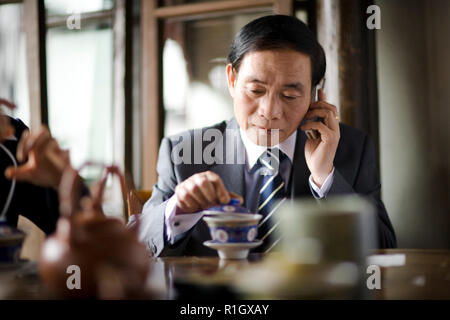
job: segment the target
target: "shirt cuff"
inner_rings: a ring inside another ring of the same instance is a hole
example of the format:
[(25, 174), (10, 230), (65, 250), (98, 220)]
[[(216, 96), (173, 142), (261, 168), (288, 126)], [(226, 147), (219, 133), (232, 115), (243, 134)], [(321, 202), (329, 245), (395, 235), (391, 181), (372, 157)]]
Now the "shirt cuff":
[(321, 188), (318, 187), (314, 182), (312, 178), (312, 175), (310, 175), (309, 180), (310, 187), (312, 188), (314, 197), (317, 199), (321, 199), (327, 196), (328, 193), (332, 185), (334, 178), (334, 173), (335, 169), (333, 166), (333, 169), (324, 182)]
[(190, 229), (199, 221), (203, 214), (202, 213), (182, 214), (176, 214), (176, 207), (177, 199), (175, 193), (168, 201), (166, 205), (165, 212), (165, 221), (167, 237), (167, 242), (168, 240), (170, 244), (174, 244), (179, 236)]

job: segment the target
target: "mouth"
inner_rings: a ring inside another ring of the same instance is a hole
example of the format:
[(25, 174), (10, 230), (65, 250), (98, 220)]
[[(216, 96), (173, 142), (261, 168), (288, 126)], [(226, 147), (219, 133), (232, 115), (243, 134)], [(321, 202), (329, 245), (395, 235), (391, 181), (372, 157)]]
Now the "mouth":
[(271, 135), (278, 133), (279, 133), (280, 130), (277, 128), (271, 128), (259, 126), (255, 126), (257, 129), (258, 133), (262, 134)]

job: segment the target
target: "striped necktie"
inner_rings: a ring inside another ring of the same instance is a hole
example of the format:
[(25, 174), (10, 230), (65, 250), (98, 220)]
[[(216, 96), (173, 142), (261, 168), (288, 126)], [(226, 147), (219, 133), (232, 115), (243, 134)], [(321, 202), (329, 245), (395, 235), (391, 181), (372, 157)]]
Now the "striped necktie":
[(269, 149), (259, 158), (258, 163), (260, 167), (259, 172), (263, 177), (259, 193), (258, 212), (263, 216), (258, 226), (258, 238), (263, 240), (263, 244), (255, 250), (258, 252), (268, 252), (277, 244), (280, 239), (277, 239), (274, 232), (277, 227), (279, 222), (276, 215), (277, 209), (286, 198), (286, 183), (281, 176), (280, 171), (281, 163), (285, 161), (289, 161), (288, 157), (281, 151), (277, 148), (273, 149)]

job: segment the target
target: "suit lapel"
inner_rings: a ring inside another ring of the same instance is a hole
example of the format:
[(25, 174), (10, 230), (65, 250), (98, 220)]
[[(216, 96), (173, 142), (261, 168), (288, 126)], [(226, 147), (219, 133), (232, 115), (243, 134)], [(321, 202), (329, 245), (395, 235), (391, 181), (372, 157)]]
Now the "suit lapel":
[[(227, 190), (242, 196), (245, 200), (245, 177), (244, 179), (245, 162), (240, 161), (238, 162), (239, 157), (245, 156), (245, 149), (239, 134), (239, 127), (234, 117), (227, 124), (226, 129), (218, 143), (221, 143), (224, 151), (223, 164), (216, 164), (211, 166), (210, 170), (218, 174), (222, 179)], [(232, 163), (228, 162), (227, 165), (227, 155), (230, 155), (234, 153), (234, 159)]]
[(297, 138), (292, 169), (291, 177), (290, 182), (291, 198), (293, 198), (308, 194), (310, 194), (309, 184), (308, 180), (309, 178), (310, 172), (307, 166), (304, 154), (304, 150), (305, 144), (307, 138), (304, 132), (300, 128), (297, 132)]
[[(218, 143), (222, 144), (224, 152), (224, 164), (215, 164), (210, 167), (210, 170), (218, 174), (222, 179), (227, 190), (231, 191), (240, 195), (245, 199), (245, 179), (244, 177), (245, 163), (240, 163), (236, 164), (237, 155), (245, 155), (245, 148), (239, 134), (239, 127), (234, 117), (227, 124), (226, 129)], [(310, 194), (309, 182), (308, 181), (310, 173), (305, 160), (304, 151), (305, 143), (307, 138), (303, 131), (299, 129), (297, 133), (297, 139), (295, 148), (293, 165), (289, 184), (292, 198)], [(226, 164), (226, 155), (231, 151), (227, 149), (227, 145), (233, 148), (235, 159), (234, 164)], [(230, 137), (234, 139), (233, 143), (229, 142)], [(235, 135), (229, 135), (230, 131)]]

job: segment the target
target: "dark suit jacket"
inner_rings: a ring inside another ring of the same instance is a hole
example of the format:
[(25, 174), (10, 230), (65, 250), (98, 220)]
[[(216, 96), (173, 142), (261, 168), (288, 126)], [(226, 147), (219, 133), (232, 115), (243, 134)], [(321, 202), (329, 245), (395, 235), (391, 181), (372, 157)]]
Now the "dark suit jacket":
[[(58, 208), (59, 206), (58, 195), (56, 191), (50, 188), (39, 187), (26, 182), (17, 182), (11, 203), (7, 215), (7, 222), (10, 226), (17, 227), (18, 215), (20, 214), (28, 218), (47, 234), (54, 232), (59, 214)], [(11, 160), (5, 153), (2, 148), (0, 151), (0, 210), (3, 210), (4, 205), (11, 186), (11, 181), (6, 179), (4, 175), (5, 169), (13, 164)], [(15, 129), (15, 134), (17, 141), (9, 140), (2, 142), (15, 158), (18, 141), (24, 130), (28, 127), (20, 120), (11, 118), (10, 120)]]
[[(193, 139), (185, 139), (187, 135), (192, 137), (212, 128), (216, 129), (223, 133), (228, 129), (235, 130), (240, 130), (234, 117), (231, 121), (225, 121), (208, 128), (192, 130), (186, 133), (163, 139), (161, 143), (157, 168), (158, 180), (154, 187), (151, 199), (146, 203), (140, 216), (140, 237), (154, 254), (159, 256), (172, 255), (217, 255), (216, 251), (205, 247), (202, 242), (210, 239), (209, 231), (205, 222), (201, 220), (180, 240), (171, 245), (166, 241), (165, 222), (165, 211), (167, 200), (174, 194), (175, 186), (196, 173), (210, 170), (218, 174), (222, 179), (227, 189), (241, 195), (245, 198), (245, 185), (244, 176), (245, 164), (174, 164), (171, 160), (172, 151), (175, 146), (180, 151), (180, 146), (193, 149)], [(391, 248), (396, 246), (396, 240), (394, 231), (384, 206), (380, 198), (380, 184), (377, 169), (374, 148), (367, 134), (361, 132), (344, 124), (340, 124), (340, 132), (341, 136), (334, 162), (335, 167), (334, 180), (328, 195), (347, 194), (357, 193), (370, 198), (376, 206), (377, 216), (378, 244), (380, 248)], [(288, 187), (291, 193), (291, 197), (313, 197), (308, 182), (310, 172), (305, 162), (304, 151), (306, 136), (299, 128), (298, 132), (290, 181)], [(226, 134), (215, 142), (203, 142), (202, 152), (208, 144), (221, 144), (226, 155), (227, 149)], [(245, 150), (240, 137), (234, 150), (235, 154), (242, 154)], [(135, 224), (135, 219), (131, 219), (130, 225)], [(195, 156), (191, 155), (191, 161)]]

